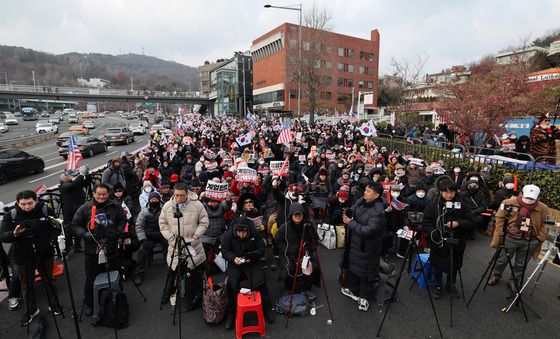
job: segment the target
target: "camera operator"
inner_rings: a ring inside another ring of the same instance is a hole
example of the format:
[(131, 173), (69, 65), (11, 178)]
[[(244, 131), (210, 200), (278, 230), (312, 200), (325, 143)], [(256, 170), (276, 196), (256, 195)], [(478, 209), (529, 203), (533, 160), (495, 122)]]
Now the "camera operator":
[(340, 290), (345, 295), (355, 299), (358, 298), (358, 309), (365, 312), (369, 309), (369, 301), (374, 295), (375, 284), (378, 280), (381, 252), (386, 226), (384, 210), (384, 204), (382, 199), (383, 191), (383, 187), (378, 183), (371, 183), (366, 185), (363, 197), (356, 202), (352, 208), (353, 212), (351, 216), (343, 215), (343, 221), (347, 226), (348, 240), (345, 251), (348, 251), (348, 260), (347, 287)]
[(512, 260), (515, 255), (513, 263), (514, 275), (507, 284), (513, 293), (517, 292), (514, 278), (519, 285), (523, 283), (520, 279), (524, 273), (525, 265), (525, 261), (528, 255), (532, 255), (534, 259), (537, 259), (543, 242), (546, 238), (548, 230), (544, 225), (545, 219), (549, 212), (548, 206), (538, 200), (540, 193), (540, 188), (533, 184), (524, 186), (521, 195), (504, 200), (496, 214), (496, 220), (495, 229), (491, 244), (492, 248), (497, 248), (501, 243), (504, 227), (507, 227), (507, 233), (504, 244), (506, 251), (502, 251), (489, 280), (488, 285), (492, 286), (498, 283), (507, 264), (507, 252)]
[[(447, 273), (447, 288), (453, 297), (458, 298), (459, 294), (456, 288), (456, 279), (457, 273), (462, 265), (464, 252), (466, 247), (466, 235), (474, 226), (472, 222), (467, 218), (463, 204), (461, 204), (457, 195), (458, 187), (448, 176), (438, 182), (439, 196), (428, 204), (424, 212), (423, 225), (430, 242), (430, 262), (435, 271), (436, 281), (436, 285), (434, 295), (435, 300), (441, 298), (443, 277), (443, 273)], [(451, 246), (454, 246), (453, 251), (453, 258), (451, 258)], [(453, 270), (451, 273), (451, 260), (453, 260)]]
[(265, 272), (263, 269), (261, 259), (265, 252), (265, 245), (262, 237), (252, 221), (245, 217), (239, 217), (233, 226), (226, 233), (222, 247), (222, 251), (224, 258), (229, 263), (227, 271), (227, 283), (229, 300), (225, 325), (226, 329), (231, 329), (234, 324), (237, 300), (236, 296), (240, 289), (240, 283), (243, 278), (248, 279), (251, 290), (256, 290), (261, 293), (263, 312), (268, 322), (273, 323), (275, 319), (267, 286)]
[(88, 168), (84, 165), (79, 168), (79, 172), (68, 170), (60, 176), (60, 181), (59, 188), (62, 208), (65, 239), (65, 247), (67, 252), (73, 247), (74, 253), (83, 251), (81, 244), (81, 239), (77, 238), (73, 239), (72, 224), (72, 220), (74, 215), (80, 206), (85, 202), (86, 198), (84, 188), (88, 185), (90, 180), (85, 180), (88, 173)]
[[(197, 194), (188, 190), (186, 185), (182, 183), (178, 183), (174, 188), (173, 197), (170, 201), (166, 202), (162, 208), (159, 219), (160, 231), (164, 238), (168, 241), (167, 262), (171, 267), (170, 276), (162, 298), (162, 303), (167, 303), (176, 286), (172, 286), (175, 280), (179, 258), (179, 253), (173, 253), (178, 236), (182, 236), (190, 247), (189, 251), (192, 255), (193, 263), (189, 258), (187, 261), (188, 267), (191, 271), (191, 275), (194, 277), (188, 285), (191, 290), (187, 293), (191, 299), (189, 301), (191, 307), (199, 301), (195, 300), (201, 295), (202, 290), (201, 265), (205, 262), (206, 257), (202, 243), (202, 237), (208, 228), (209, 222), (208, 215), (203, 205), (198, 199)], [(180, 225), (180, 230), (178, 227), (178, 222)], [(172, 258), (173, 254), (177, 257)]]
[(61, 231), (52, 226), (49, 216), (54, 216), (53, 211), (47, 208), (44, 202), (39, 201), (36, 192), (29, 190), (23, 190), (16, 195), (16, 201), (15, 212), (7, 213), (2, 219), (0, 237), (3, 243), (13, 243), (14, 266), (20, 278), (24, 300), (27, 310), (20, 322), (21, 327), (28, 325), (40, 312), (36, 302), (34, 287), (35, 279), (35, 269), (38, 269), (46, 287), (48, 302), (52, 307), (51, 311), (56, 315), (62, 314), (62, 309), (59, 304), (52, 274), (54, 257), (54, 252), (50, 242), (54, 242)]
[[(84, 249), (85, 257), (84, 261), (86, 278), (84, 287), (85, 301), (85, 315), (90, 317), (93, 313), (93, 284), (97, 275), (107, 269), (112, 270), (118, 270), (120, 267), (120, 259), (118, 253), (118, 243), (126, 225), (127, 219), (121, 204), (110, 199), (110, 185), (102, 183), (95, 187), (92, 200), (86, 202), (79, 208), (73, 218), (72, 225), (75, 234), (79, 237), (84, 239), (85, 247)], [(92, 206), (96, 206), (96, 219), (93, 231), (90, 227), (92, 210)], [(107, 265), (100, 264), (102, 257), (106, 257)]]

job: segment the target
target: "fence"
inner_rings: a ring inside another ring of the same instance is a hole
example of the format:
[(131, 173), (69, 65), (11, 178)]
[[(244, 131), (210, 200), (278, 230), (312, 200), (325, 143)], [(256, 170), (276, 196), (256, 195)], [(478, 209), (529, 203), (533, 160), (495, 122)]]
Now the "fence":
[(50, 140), (54, 137), (55, 133), (53, 132), (47, 132), (49, 133), (44, 133), (36, 135), (20, 137), (16, 138), (12, 138), (4, 140), (0, 140), (0, 149), (11, 148), (15, 147), (20, 148), (44, 142)]

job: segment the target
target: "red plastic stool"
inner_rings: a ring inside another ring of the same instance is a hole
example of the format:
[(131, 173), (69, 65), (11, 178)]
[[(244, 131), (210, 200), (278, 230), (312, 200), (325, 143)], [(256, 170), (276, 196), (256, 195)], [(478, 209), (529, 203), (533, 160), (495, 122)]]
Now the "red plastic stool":
[[(246, 294), (238, 293), (237, 298), (236, 327), (236, 338), (241, 339), (244, 334), (255, 332), (259, 333), (261, 337), (265, 335), (265, 325), (262, 307), (261, 294), (257, 291)], [(255, 312), (257, 315), (258, 325), (244, 327), (244, 315), (248, 312)]]
[[(53, 259), (53, 268), (52, 275), (53, 277), (57, 277), (63, 275), (64, 273), (64, 265), (57, 262), (56, 259)], [(35, 273), (35, 282), (40, 282), (42, 278), (38, 270), (36, 270)]]

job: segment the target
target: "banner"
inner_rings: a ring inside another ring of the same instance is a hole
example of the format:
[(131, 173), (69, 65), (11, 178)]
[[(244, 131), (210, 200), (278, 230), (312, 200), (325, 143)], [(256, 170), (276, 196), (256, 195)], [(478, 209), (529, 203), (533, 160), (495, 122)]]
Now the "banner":
[(233, 158), (231, 156), (227, 155), (223, 157), (222, 162), (222, 166), (226, 165), (230, 167), (233, 166)]
[(257, 227), (263, 224), (263, 216), (258, 216), (254, 218), (247, 218), (250, 219), (254, 223), (256, 227)]
[(239, 182), (243, 182), (256, 183), (257, 179), (257, 171), (253, 169), (246, 167), (240, 167), (242, 168), (238, 168), (237, 172), (236, 179)]
[(44, 184), (43, 184), (33, 191), (39, 196), (42, 194), (46, 193), (47, 189), (47, 186)]
[(205, 197), (213, 200), (224, 201), (228, 195), (229, 193), (228, 188), (228, 184), (227, 182), (223, 183), (219, 183), (211, 181), (207, 183), (205, 193)]
[(207, 161), (209, 160), (205, 161), (205, 168), (208, 170), (212, 170), (216, 169), (218, 165), (216, 161)]
[(286, 173), (282, 173), (282, 169), (283, 167), (284, 161), (271, 161), (270, 164), (271, 175), (274, 176), (281, 176), (286, 175)]

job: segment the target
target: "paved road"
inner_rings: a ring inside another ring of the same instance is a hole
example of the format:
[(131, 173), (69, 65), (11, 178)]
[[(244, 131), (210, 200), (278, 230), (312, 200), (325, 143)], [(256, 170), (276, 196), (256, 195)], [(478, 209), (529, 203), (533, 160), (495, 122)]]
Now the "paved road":
[[(66, 162), (62, 157), (58, 155), (58, 148), (54, 140), (40, 144), (24, 148), (25, 151), (43, 158), (45, 162), (45, 170), (43, 173), (25, 176), (26, 177), (13, 178), (7, 184), (0, 186), (0, 201), (7, 203), (13, 201), (17, 192), (26, 189), (35, 189), (43, 184), (49, 187), (59, 183), (59, 176), (65, 168)], [(86, 158), (82, 160), (82, 164), (88, 164), (91, 169), (106, 164), (108, 160), (124, 151), (132, 151), (142, 147), (146, 144), (146, 136), (135, 136), (135, 142), (128, 145), (123, 145), (109, 146), (107, 152), (98, 154), (91, 158)], [(104, 133), (105, 128), (112, 126), (121, 126), (128, 125), (127, 121), (118, 117), (110, 116), (105, 118), (94, 120), (96, 124), (96, 129), (92, 130), (91, 134), (98, 136)]]
[[(560, 302), (556, 297), (559, 293), (560, 270), (552, 266), (547, 266), (541, 283), (532, 297), (526, 296), (525, 301), (539, 312), (543, 319), (539, 320), (529, 312), (529, 323), (525, 322), (522, 312), (516, 309), (507, 314), (501, 313), (500, 309), (507, 304), (507, 290), (503, 281), (498, 285), (479, 292), (470, 308), (466, 309), (462, 300), (454, 300), (454, 328), (449, 327), (449, 300), (446, 293), (435, 305), (445, 338), (559, 338), (560, 328), (558, 317)], [(317, 310), (317, 316), (291, 318), (288, 329), (284, 327), (283, 317), (278, 316), (275, 324), (265, 326), (268, 338), (374, 338), (383, 315), (381, 307), (373, 305), (368, 312), (359, 312), (355, 302), (340, 294), (337, 279), (341, 250), (326, 250), (321, 247), (319, 251), (328, 293), (333, 310), (334, 324), (327, 326), (328, 310), (322, 289), (313, 288), (318, 297), (315, 305), (326, 305)], [(167, 267), (159, 253), (148, 271), (142, 290), (149, 300), (145, 304), (129, 281), (124, 284), (130, 305), (130, 327), (119, 331), (119, 338), (178, 338), (178, 326), (173, 327), (169, 306), (160, 311), (159, 304)], [(411, 279), (404, 275), (399, 290), (399, 301), (392, 306), (382, 332), (382, 338), (439, 338), (426, 291), (415, 287), (409, 291)], [(476, 240), (468, 243), (463, 271), (466, 298), (470, 295), (494, 251), (488, 247), (489, 238), (480, 236)], [(206, 325), (200, 309), (183, 314), (183, 338), (234, 338), (234, 331), (226, 332), (222, 326)], [(16, 325), (24, 311), (9, 312), (6, 299), (0, 305), (0, 338), (24, 338), (26, 330)], [(75, 298), (80, 308), (84, 276), (82, 255), (71, 256), (69, 263)], [(84, 318), (80, 325), (82, 338), (115, 338), (112, 329), (95, 327), (90, 324), (90, 319)], [(68, 310), (66, 319), (58, 318), (64, 338), (75, 338), (74, 326)], [(62, 304), (66, 310), (71, 309), (66, 280), (58, 278), (57, 284)], [(283, 291), (277, 279), (277, 272), (268, 272), (268, 284), (273, 296), (277, 296)], [(39, 302), (42, 312), (46, 313), (47, 306), (42, 287), (38, 285)], [(48, 315), (49, 328), (47, 338), (57, 338), (52, 318)], [(391, 261), (400, 266), (401, 260), (394, 257)], [(530, 271), (535, 265), (533, 260), (528, 267)]]

